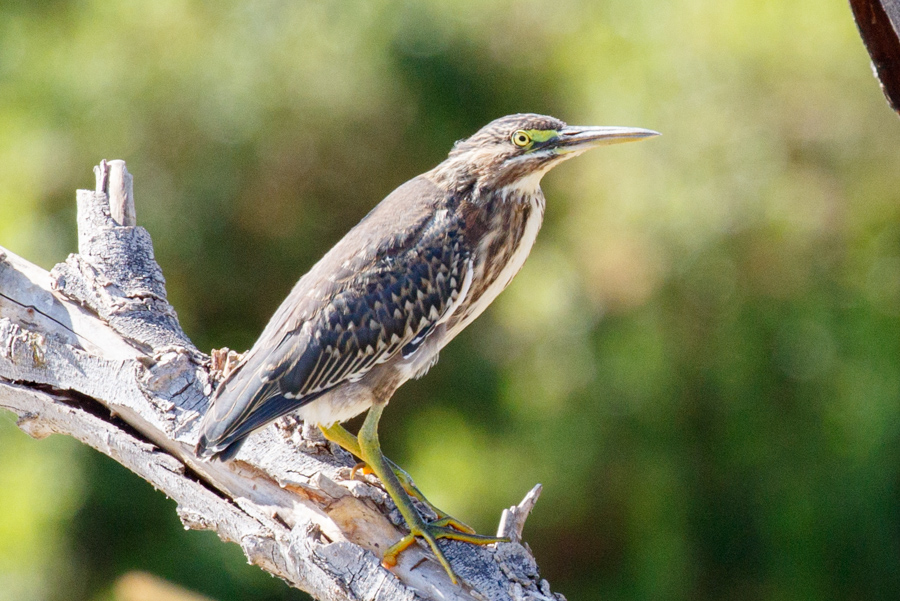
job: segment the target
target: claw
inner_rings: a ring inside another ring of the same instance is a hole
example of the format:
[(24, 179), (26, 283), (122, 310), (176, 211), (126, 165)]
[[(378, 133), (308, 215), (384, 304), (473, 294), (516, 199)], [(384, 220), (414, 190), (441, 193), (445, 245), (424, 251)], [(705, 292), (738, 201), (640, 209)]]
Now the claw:
[(456, 521), (451, 518), (445, 518), (429, 523), (420, 520), (419, 524), (410, 524), (410, 534), (406, 535), (385, 551), (382, 561), (382, 565), (389, 569), (397, 565), (399, 555), (413, 544), (417, 536), (425, 539), (438, 560), (442, 565), (454, 584), (458, 583), (457, 578), (444, 554), (437, 545), (437, 539), (445, 539), (458, 540), (474, 544), (484, 545), (502, 542), (509, 542), (509, 538), (492, 537), (459, 531), (453, 526)]
[(374, 473), (368, 465), (363, 462), (359, 462), (351, 469), (350, 478), (352, 480), (356, 478), (356, 473), (360, 472), (364, 475), (369, 475)]
[[(416, 499), (431, 510), (435, 515), (438, 521), (443, 525), (451, 527), (458, 531), (470, 534), (476, 534), (476, 532), (472, 527), (441, 510), (428, 500), (415, 484), (411, 476), (404, 470), (398, 466), (391, 460), (386, 460), (393, 470), (405, 492), (412, 497)], [(350, 478), (351, 480), (355, 478), (357, 473), (361, 473), (364, 475), (374, 474), (374, 472), (368, 465), (363, 462), (359, 462), (351, 469)]]

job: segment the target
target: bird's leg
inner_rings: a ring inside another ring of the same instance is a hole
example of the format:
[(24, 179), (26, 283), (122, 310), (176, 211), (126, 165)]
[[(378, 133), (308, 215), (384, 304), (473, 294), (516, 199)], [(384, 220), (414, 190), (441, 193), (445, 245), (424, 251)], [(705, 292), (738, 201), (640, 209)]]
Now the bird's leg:
[(425, 539), (453, 582), (457, 583), (456, 577), (447, 559), (438, 547), (436, 540), (440, 538), (446, 538), (478, 544), (489, 544), (499, 542), (508, 542), (509, 539), (483, 536), (459, 531), (448, 525), (448, 519), (440, 519), (427, 524), (415, 509), (410, 498), (406, 493), (391, 464), (384, 456), (381, 450), (377, 429), (384, 404), (375, 403), (369, 410), (358, 436), (358, 444), (361, 458), (381, 481), (386, 491), (392, 499), (409, 527), (410, 533), (386, 550), (381, 564), (388, 568), (396, 565), (398, 555), (416, 541), (414, 537), (420, 537)]
[(359, 458), (360, 456), (360, 450), (357, 438), (339, 423), (337, 422), (329, 426), (319, 425), (320, 430), (326, 439), (337, 444), (342, 448)]
[[(444, 520), (446, 525), (450, 526), (460, 531), (475, 534), (475, 530), (466, 524), (444, 512), (430, 502), (418, 488), (410, 475), (390, 459), (385, 458), (406, 493), (419, 501), (433, 512), (439, 520)], [(350, 433), (339, 422), (329, 426), (319, 426), (325, 438), (337, 444), (358, 458), (362, 457), (357, 437)], [(374, 473), (367, 464), (363, 463), (353, 467), (354, 472), (361, 467), (364, 473)]]

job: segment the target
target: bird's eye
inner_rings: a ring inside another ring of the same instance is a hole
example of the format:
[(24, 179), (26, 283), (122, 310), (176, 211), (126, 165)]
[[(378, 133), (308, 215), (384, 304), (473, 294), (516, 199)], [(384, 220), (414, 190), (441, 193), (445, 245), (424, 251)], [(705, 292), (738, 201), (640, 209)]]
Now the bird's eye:
[(523, 148), (528, 146), (532, 141), (531, 136), (526, 132), (522, 130), (518, 130), (513, 133), (511, 137), (511, 141), (517, 146)]

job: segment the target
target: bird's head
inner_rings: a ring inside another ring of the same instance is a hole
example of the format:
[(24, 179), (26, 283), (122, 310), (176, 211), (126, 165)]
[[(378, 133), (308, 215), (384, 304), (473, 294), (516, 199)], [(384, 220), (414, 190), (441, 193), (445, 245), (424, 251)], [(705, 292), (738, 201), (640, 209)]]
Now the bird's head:
[(499, 190), (513, 188), (524, 192), (536, 190), (543, 175), (559, 163), (595, 147), (638, 140), (658, 135), (655, 131), (637, 128), (611, 127), (570, 126), (556, 118), (534, 114), (514, 114), (494, 120), (470, 137), (456, 143), (447, 160), (438, 169), (445, 178), (467, 179), (483, 189)]

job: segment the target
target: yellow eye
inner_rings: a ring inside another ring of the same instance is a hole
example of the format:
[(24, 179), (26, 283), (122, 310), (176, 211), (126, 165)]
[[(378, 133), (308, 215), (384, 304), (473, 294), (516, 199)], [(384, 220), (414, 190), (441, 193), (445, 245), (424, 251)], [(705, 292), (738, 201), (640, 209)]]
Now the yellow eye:
[(511, 140), (516, 146), (524, 148), (531, 144), (532, 140), (531, 136), (527, 132), (523, 130), (517, 130), (511, 135)]

